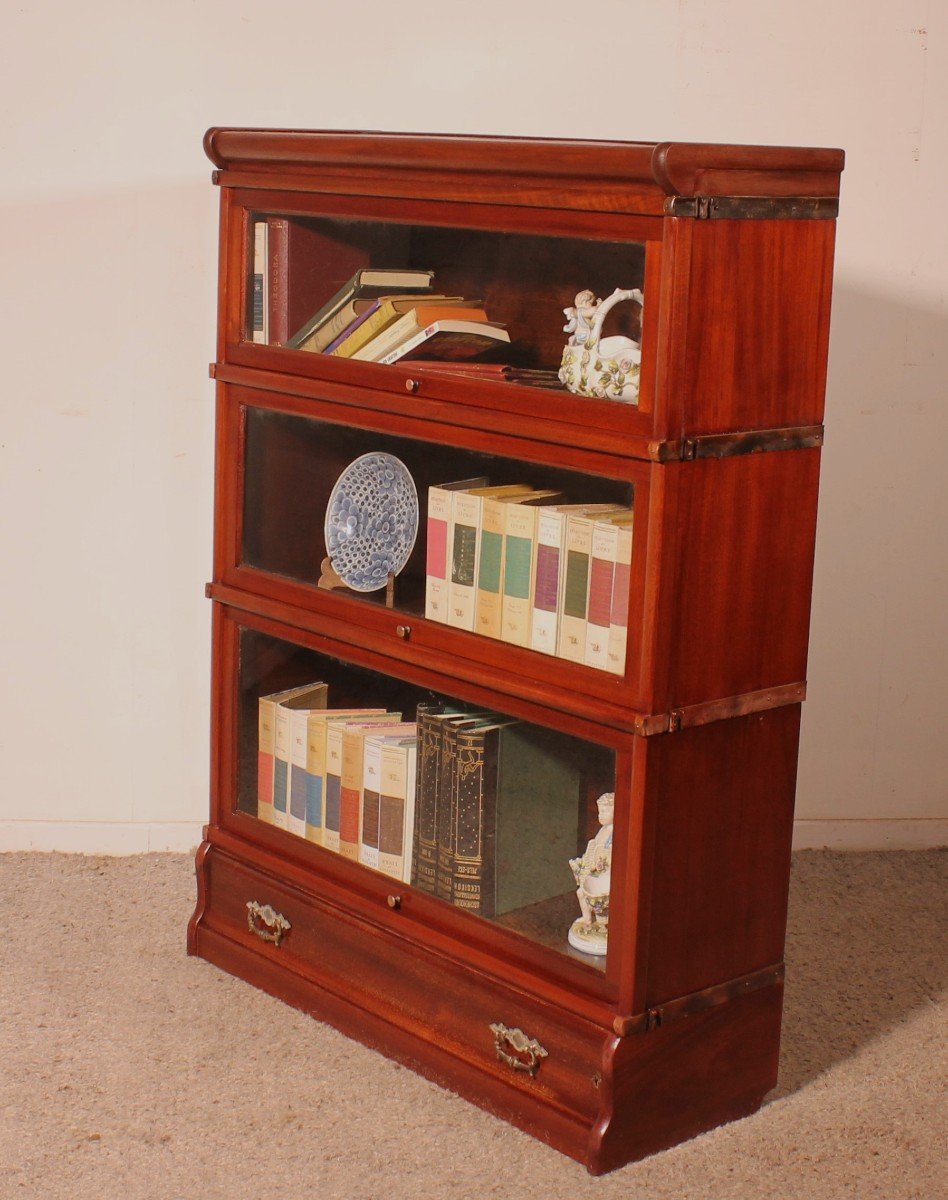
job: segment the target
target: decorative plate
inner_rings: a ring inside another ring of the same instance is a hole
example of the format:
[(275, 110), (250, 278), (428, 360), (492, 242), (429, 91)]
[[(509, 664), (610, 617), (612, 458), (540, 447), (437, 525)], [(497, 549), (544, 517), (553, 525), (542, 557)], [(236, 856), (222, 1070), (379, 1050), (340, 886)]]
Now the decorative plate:
[(361, 593), (385, 588), (390, 574), (397, 575), (404, 568), (414, 546), (418, 531), (419, 511), (416, 487), (408, 469), (397, 457), (381, 452), (364, 454), (348, 465), (336, 482), (329, 499), (325, 521), (325, 540), (332, 566), (346, 586)]

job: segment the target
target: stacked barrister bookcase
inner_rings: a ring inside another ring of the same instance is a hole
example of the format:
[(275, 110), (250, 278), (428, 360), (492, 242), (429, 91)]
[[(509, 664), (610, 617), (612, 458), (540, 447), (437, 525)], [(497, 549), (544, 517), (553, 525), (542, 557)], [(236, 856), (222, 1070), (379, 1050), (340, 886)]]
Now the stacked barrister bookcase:
[[(420, 1071), (601, 1173), (755, 1110), (776, 1082), (797, 748), (805, 681), (840, 150), (216, 129), (204, 141), (221, 197), (214, 574), (212, 802), (198, 863), (198, 903), (188, 931), (190, 951)], [(261, 816), (260, 699), (319, 682), (330, 709), (380, 708), (414, 722), (421, 711), (487, 716), (530, 742), (513, 824), (484, 855), (504, 883), (505, 902), (473, 912), (411, 875), (401, 881)], [(474, 477), (634, 511), (624, 669), (606, 671), (425, 617), (428, 488)], [(362, 362), (285, 344), (346, 281), (365, 268), (431, 270), (437, 293), (477, 300), (511, 338), (499, 357), (513, 372), (451, 372), (449, 362)], [(420, 501), (420, 532), (404, 569), (378, 592), (326, 585), (324, 523), (334, 485), (350, 464), (366, 454), (394, 455), (411, 474)], [(615, 308), (615, 328), (642, 345), (638, 403), (584, 397), (550, 384), (564, 347), (563, 312), (585, 288), (605, 297), (616, 288), (643, 290), (644, 307)], [(595, 957), (568, 946), (566, 933), (579, 912), (568, 862), (598, 832), (597, 797), (615, 792), (607, 955)]]

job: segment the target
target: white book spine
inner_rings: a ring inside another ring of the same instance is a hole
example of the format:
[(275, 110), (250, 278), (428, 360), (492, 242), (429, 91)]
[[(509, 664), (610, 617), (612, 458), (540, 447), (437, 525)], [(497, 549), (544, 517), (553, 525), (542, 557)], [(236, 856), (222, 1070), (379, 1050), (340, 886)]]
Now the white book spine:
[(564, 571), (563, 535), (565, 524), (565, 514), (553, 508), (539, 508), (537, 516), (537, 547), (534, 568), (534, 601), (531, 636), (531, 649), (556, 656)]
[(428, 493), (426, 600), (425, 615), (427, 619), (447, 623), (448, 614), (450, 553), (453, 540), (452, 515), (452, 491), (437, 487), (430, 487)]
[[(308, 722), (309, 710), (292, 710), (289, 719), (289, 732), (290, 736), (287, 817), (287, 827), (290, 832), (302, 837), (306, 837), (305, 802), (305, 775), (307, 763)], [(300, 811), (300, 799), (302, 799), (302, 811)]]
[(633, 531), (632, 525), (619, 528), (616, 563), (610, 619), (610, 630), (608, 654), (608, 670), (617, 675), (624, 675), (628, 640), (628, 622)]
[(587, 665), (603, 670), (608, 670), (608, 654), (611, 625), (612, 601), (619, 528), (607, 521), (593, 522), (591, 535), (589, 592), (584, 660)]
[(359, 862), (373, 869), (379, 869), (379, 848), (378, 844), (379, 824), (378, 808), (381, 792), (381, 768), (382, 740), (375, 738), (365, 738), (364, 745), (362, 803), (363, 807), (360, 828), (364, 835), (366, 828), (366, 808), (370, 803), (375, 805), (374, 834), (375, 845), (369, 845), (362, 839), (359, 846)]
[(447, 613), (447, 624), (473, 632), (475, 625), (476, 591), (483, 497), (464, 491), (455, 491), (452, 497), (451, 540), (448, 546), (449, 577)]

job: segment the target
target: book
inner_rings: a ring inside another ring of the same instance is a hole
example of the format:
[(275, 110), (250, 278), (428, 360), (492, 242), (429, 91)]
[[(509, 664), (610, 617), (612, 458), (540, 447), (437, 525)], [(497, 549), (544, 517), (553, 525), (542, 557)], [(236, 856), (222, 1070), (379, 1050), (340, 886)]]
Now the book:
[[(326, 790), (326, 742), (328, 722), (332, 720), (353, 719), (369, 719), (384, 715), (384, 709), (326, 709), (317, 712), (305, 711), (292, 716), (294, 744), (292, 754), (296, 756), (291, 763), (290, 807), (288, 825), (290, 831), (318, 844), (323, 844), (325, 794)], [(297, 720), (304, 724), (305, 751), (301, 754), (296, 742)], [(302, 762), (302, 788), (297, 784), (296, 765)]]
[(452, 493), (452, 537), (450, 547), (450, 576), (448, 589), (447, 624), (469, 630), (474, 630), (478, 564), (481, 539), (482, 505), (487, 498), (515, 497), (526, 494), (528, 490), (521, 483), (459, 490)]
[(428, 326), (443, 320), (461, 320), (479, 323), (487, 321), (487, 312), (479, 305), (448, 303), (420, 304), (416, 302), (386, 325), (379, 327), (379, 331), (349, 356), (360, 361), (382, 361), (385, 355), (421, 332)]
[[(313, 685), (306, 685), (301, 688), (294, 688), (263, 696), (258, 699), (258, 760), (257, 783), (257, 817), (269, 823), (274, 823), (273, 804), (276, 771), (275, 750), (277, 705), (283, 700), (290, 699), (299, 693), (305, 693)], [(281, 786), (285, 789), (285, 777)]]
[(448, 550), (453, 544), (452, 513), (452, 493), (459, 490), (487, 486), (489, 482), (487, 477), (478, 477), (429, 487), (426, 536), (426, 587), (425, 618), (447, 624), (449, 576)]
[(558, 650), (559, 631), (561, 622), (566, 565), (566, 556), (563, 546), (567, 516), (570, 512), (589, 515), (599, 512), (605, 514), (616, 511), (616, 507), (609, 503), (544, 506), (537, 511), (537, 545), (534, 568), (535, 579), (531, 635), (531, 649), (556, 656)]
[(274, 775), (272, 823), (283, 829), (288, 828), (288, 815), (291, 779), (291, 717), (294, 711), (325, 709), (327, 700), (328, 686), (325, 682), (303, 686), (283, 695), (276, 701), (274, 721)]
[(418, 756), (411, 882), (419, 890), (432, 894), (436, 892), (437, 878), (438, 822), (438, 806), (442, 757), (443, 723), (451, 716), (460, 715), (457, 708), (434, 703), (418, 705), (416, 713)]
[(587, 608), (589, 591), (589, 564), (593, 521), (582, 513), (568, 514), (564, 542), (566, 554), (562, 608), (559, 630), (557, 652), (559, 656), (570, 661), (582, 663), (585, 657)]
[(627, 649), (633, 526), (630, 522), (619, 526), (610, 620), (610, 628), (607, 657), (607, 670), (618, 675), (624, 675)]
[(576, 851), (579, 833), (580, 775), (574, 747), (560, 733), (518, 721), (500, 721), (458, 730), (456, 742), (457, 789), (454, 840), (450, 855), (453, 905), (491, 918), (571, 891), (569, 875), (564, 865)]
[(269, 342), (269, 274), (268, 223), (264, 220), (256, 220), (253, 225), (253, 266), (251, 296), (251, 339), (254, 343), (265, 344)]
[[(400, 870), (404, 868), (404, 831), (393, 822), (404, 821), (406, 802), (407, 747), (417, 742), (417, 726), (414, 731), (404, 735), (373, 734), (364, 740), (364, 772), (361, 834), (359, 848), (359, 862), (373, 869), (381, 870), (382, 847), (384, 843), (387, 867), (391, 866), (391, 857), (396, 851), (401, 860)], [(400, 799), (391, 794), (392, 787), (400, 783)], [(390, 793), (386, 798), (383, 812), (383, 798), (387, 785)], [(400, 769), (393, 772), (393, 764)], [(410, 869), (410, 851), (407, 857)], [(383, 838), (383, 815), (385, 824)]]
[(602, 519), (593, 521), (591, 531), (588, 598), (586, 620), (586, 637), (584, 658), (585, 664), (604, 670), (609, 670), (608, 651), (609, 647), (616, 561), (619, 541), (619, 526), (608, 516)]
[(432, 293), (397, 293), (379, 296), (331, 343), (326, 348), (325, 353), (341, 357), (350, 357), (402, 314), (422, 301), (435, 302), (450, 305), (464, 302), (461, 298)]
[(505, 328), (493, 323), (455, 319), (443, 319), (432, 323), (376, 361), (386, 364), (418, 358), (455, 359), (468, 358), (510, 342), (510, 338)]
[(358, 862), (361, 831), (364, 778), (364, 742), (366, 738), (386, 727), (392, 731), (407, 734), (414, 728), (411, 724), (401, 723), (399, 714), (393, 713), (369, 723), (345, 722), (342, 726), (339, 823), (338, 838), (338, 852), (344, 857)]
[(379, 870), (403, 882), (410, 882), (412, 875), (412, 852), (416, 807), (416, 784), (418, 741), (417, 737), (393, 741), (386, 740), (382, 746), (380, 771), (381, 781), (379, 824)]
[(503, 592), (501, 606), (501, 639), (513, 644), (529, 647), (531, 642), (533, 601), (535, 584), (534, 563), (536, 548), (537, 506), (558, 493), (549, 490), (535, 492), (529, 497), (511, 502), (505, 509), (504, 559), (503, 566)]
[(501, 639), (504, 548), (506, 523), (506, 505), (521, 497), (530, 497), (534, 489), (524, 488), (523, 492), (485, 497), (481, 507), (481, 516), (478, 534), (477, 583), (475, 599), (475, 614), (474, 631), (483, 636)]
[(329, 332), (330, 320), (353, 299), (374, 299), (385, 292), (402, 290), (423, 292), (430, 289), (433, 272), (428, 270), (364, 268), (355, 272), (339, 291), (309, 318), (287, 342), (287, 347), (320, 352), (342, 331), (339, 327)]
[(466, 713), (448, 715), (442, 720), (438, 787), (436, 836), (437, 846), (435, 896), (450, 903), (453, 895), (453, 862), (452, 858), (455, 833), (457, 780), (456, 759), (459, 732), (464, 729), (471, 729), (492, 719), (491, 713)]

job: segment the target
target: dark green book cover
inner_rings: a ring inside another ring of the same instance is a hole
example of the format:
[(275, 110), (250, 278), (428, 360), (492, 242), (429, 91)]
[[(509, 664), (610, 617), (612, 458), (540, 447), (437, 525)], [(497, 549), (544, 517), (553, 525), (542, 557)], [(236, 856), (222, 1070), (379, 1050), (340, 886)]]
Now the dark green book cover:
[(577, 852), (581, 782), (571, 738), (520, 721), (458, 730), (455, 759), (458, 782), (454, 836), (454, 904), (492, 918), (561, 894), (570, 889), (569, 859)]

